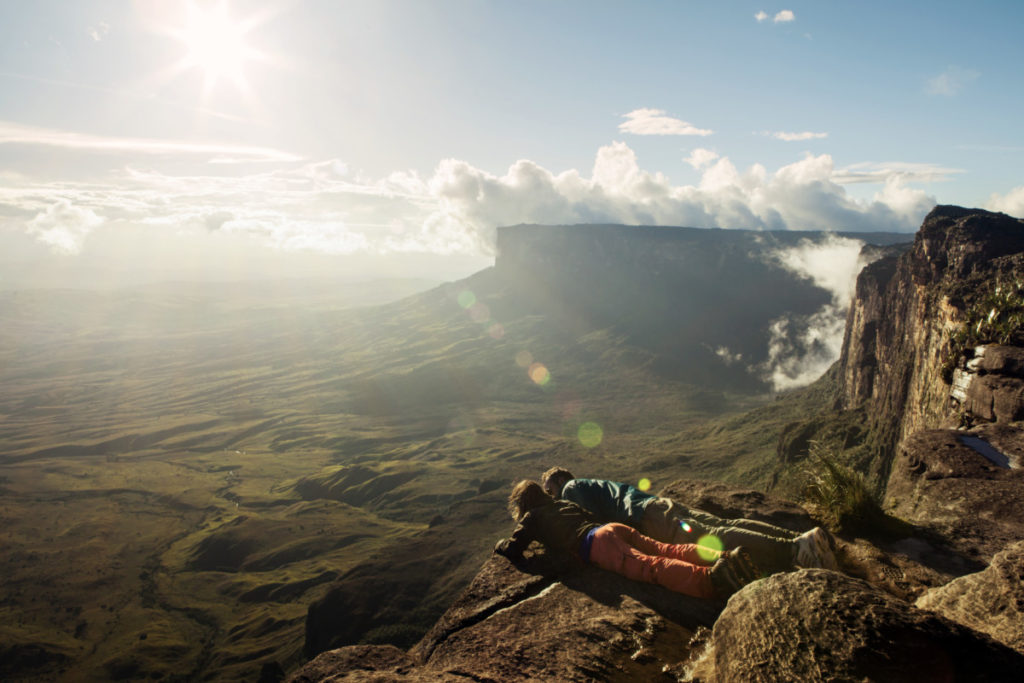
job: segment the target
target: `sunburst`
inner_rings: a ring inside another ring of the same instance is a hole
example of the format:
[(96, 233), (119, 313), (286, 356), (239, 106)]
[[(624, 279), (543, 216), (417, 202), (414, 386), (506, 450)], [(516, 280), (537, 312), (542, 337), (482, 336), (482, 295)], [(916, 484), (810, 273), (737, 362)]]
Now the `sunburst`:
[(255, 16), (240, 20), (232, 16), (227, 2), (222, 0), (215, 3), (188, 2), (183, 24), (166, 31), (181, 43), (185, 53), (173, 71), (199, 70), (204, 75), (204, 91), (211, 92), (222, 82), (229, 82), (240, 91), (247, 91), (246, 67), (252, 62), (265, 59), (264, 54), (246, 42), (249, 34), (259, 22)]

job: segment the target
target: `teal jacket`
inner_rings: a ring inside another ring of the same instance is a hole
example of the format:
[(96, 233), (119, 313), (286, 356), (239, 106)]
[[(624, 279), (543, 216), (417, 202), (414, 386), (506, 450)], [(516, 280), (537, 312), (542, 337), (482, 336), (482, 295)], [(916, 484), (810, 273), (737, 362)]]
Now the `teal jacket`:
[(593, 479), (573, 479), (566, 483), (561, 493), (561, 498), (572, 502), (588, 511), (599, 521), (603, 523), (618, 522), (638, 529), (647, 504), (656, 497), (627, 484), (605, 480)]

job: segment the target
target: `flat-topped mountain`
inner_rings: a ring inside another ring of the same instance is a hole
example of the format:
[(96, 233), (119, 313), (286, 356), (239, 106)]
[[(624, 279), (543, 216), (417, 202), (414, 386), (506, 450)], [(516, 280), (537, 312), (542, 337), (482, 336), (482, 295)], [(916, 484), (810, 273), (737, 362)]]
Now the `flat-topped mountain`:
[(801, 247), (811, 252), (841, 239), (881, 246), (910, 243), (910, 235), (899, 233), (827, 233), (804, 231), (758, 231), (610, 225), (582, 225), (564, 226), (521, 225), (498, 228), (495, 276), (517, 299), (560, 324), (574, 323), (591, 328), (616, 330), (627, 343), (656, 354), (658, 374), (688, 378), (692, 384), (750, 392), (769, 390), (773, 349), (784, 347), (793, 355), (810, 353), (807, 331), (817, 323), (809, 319), (831, 303), (835, 294), (787, 263), (786, 255)]

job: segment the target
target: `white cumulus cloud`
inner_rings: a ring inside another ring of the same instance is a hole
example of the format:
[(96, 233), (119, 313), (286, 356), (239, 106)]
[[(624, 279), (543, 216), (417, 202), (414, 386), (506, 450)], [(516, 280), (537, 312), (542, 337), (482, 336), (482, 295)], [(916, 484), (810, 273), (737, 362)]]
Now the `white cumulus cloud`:
[(763, 22), (769, 18), (769, 15), (764, 11), (762, 10), (757, 12), (754, 16), (757, 22)]
[(702, 148), (695, 148), (685, 160), (689, 164), (698, 170), (705, 168), (718, 159), (720, 155), (714, 151)]
[(619, 125), (619, 131), (640, 135), (685, 135), (708, 136), (714, 132), (709, 129), (700, 129), (689, 123), (673, 117), (667, 116), (664, 110), (645, 108), (640, 108), (623, 115), (626, 120)]
[(1010, 191), (1004, 195), (993, 193), (985, 205), (987, 209), (1004, 213), (1015, 217), (1024, 218), (1024, 186), (1020, 186), (1010, 190)]
[(791, 22), (795, 20), (795, 15), (793, 11), (787, 9), (779, 11), (774, 17), (773, 20), (774, 23), (782, 23)]
[[(495, 227), (520, 223), (552, 224), (607, 223), (760, 229), (914, 231), (936, 200), (911, 183), (940, 173), (934, 167), (896, 163), (836, 169), (830, 155), (810, 155), (772, 170), (758, 163), (739, 169), (729, 157), (705, 148), (692, 149), (687, 160), (700, 176), (694, 184), (675, 184), (664, 174), (643, 169), (634, 150), (621, 140), (598, 148), (592, 168), (555, 172), (527, 159), (516, 161), (503, 174), (487, 172), (462, 159), (444, 159), (428, 174), (400, 170), (374, 179), (336, 159), (302, 164), (283, 162), (272, 171), (186, 175), (132, 167), (84, 181), (43, 182), (10, 174), (0, 186), (0, 227), (13, 228), (72, 254), (98, 231), (137, 229), (210, 240), (247, 239), (262, 246), (287, 250), (342, 254), (462, 254), (482, 257), (493, 253)], [(849, 182), (876, 182), (881, 188), (871, 199), (852, 198), (843, 185)]]
[(79, 253), (88, 234), (103, 222), (102, 218), (91, 209), (75, 206), (65, 199), (60, 199), (26, 223), (27, 232), (60, 253), (69, 254)]

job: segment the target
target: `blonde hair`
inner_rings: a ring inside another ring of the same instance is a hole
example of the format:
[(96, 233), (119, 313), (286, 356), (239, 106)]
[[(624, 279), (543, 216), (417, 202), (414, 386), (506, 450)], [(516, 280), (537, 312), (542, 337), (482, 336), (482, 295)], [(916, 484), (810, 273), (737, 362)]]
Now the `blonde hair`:
[(552, 501), (552, 499), (536, 481), (530, 480), (522, 480), (514, 486), (508, 500), (508, 510), (513, 519), (520, 521), (529, 511)]

